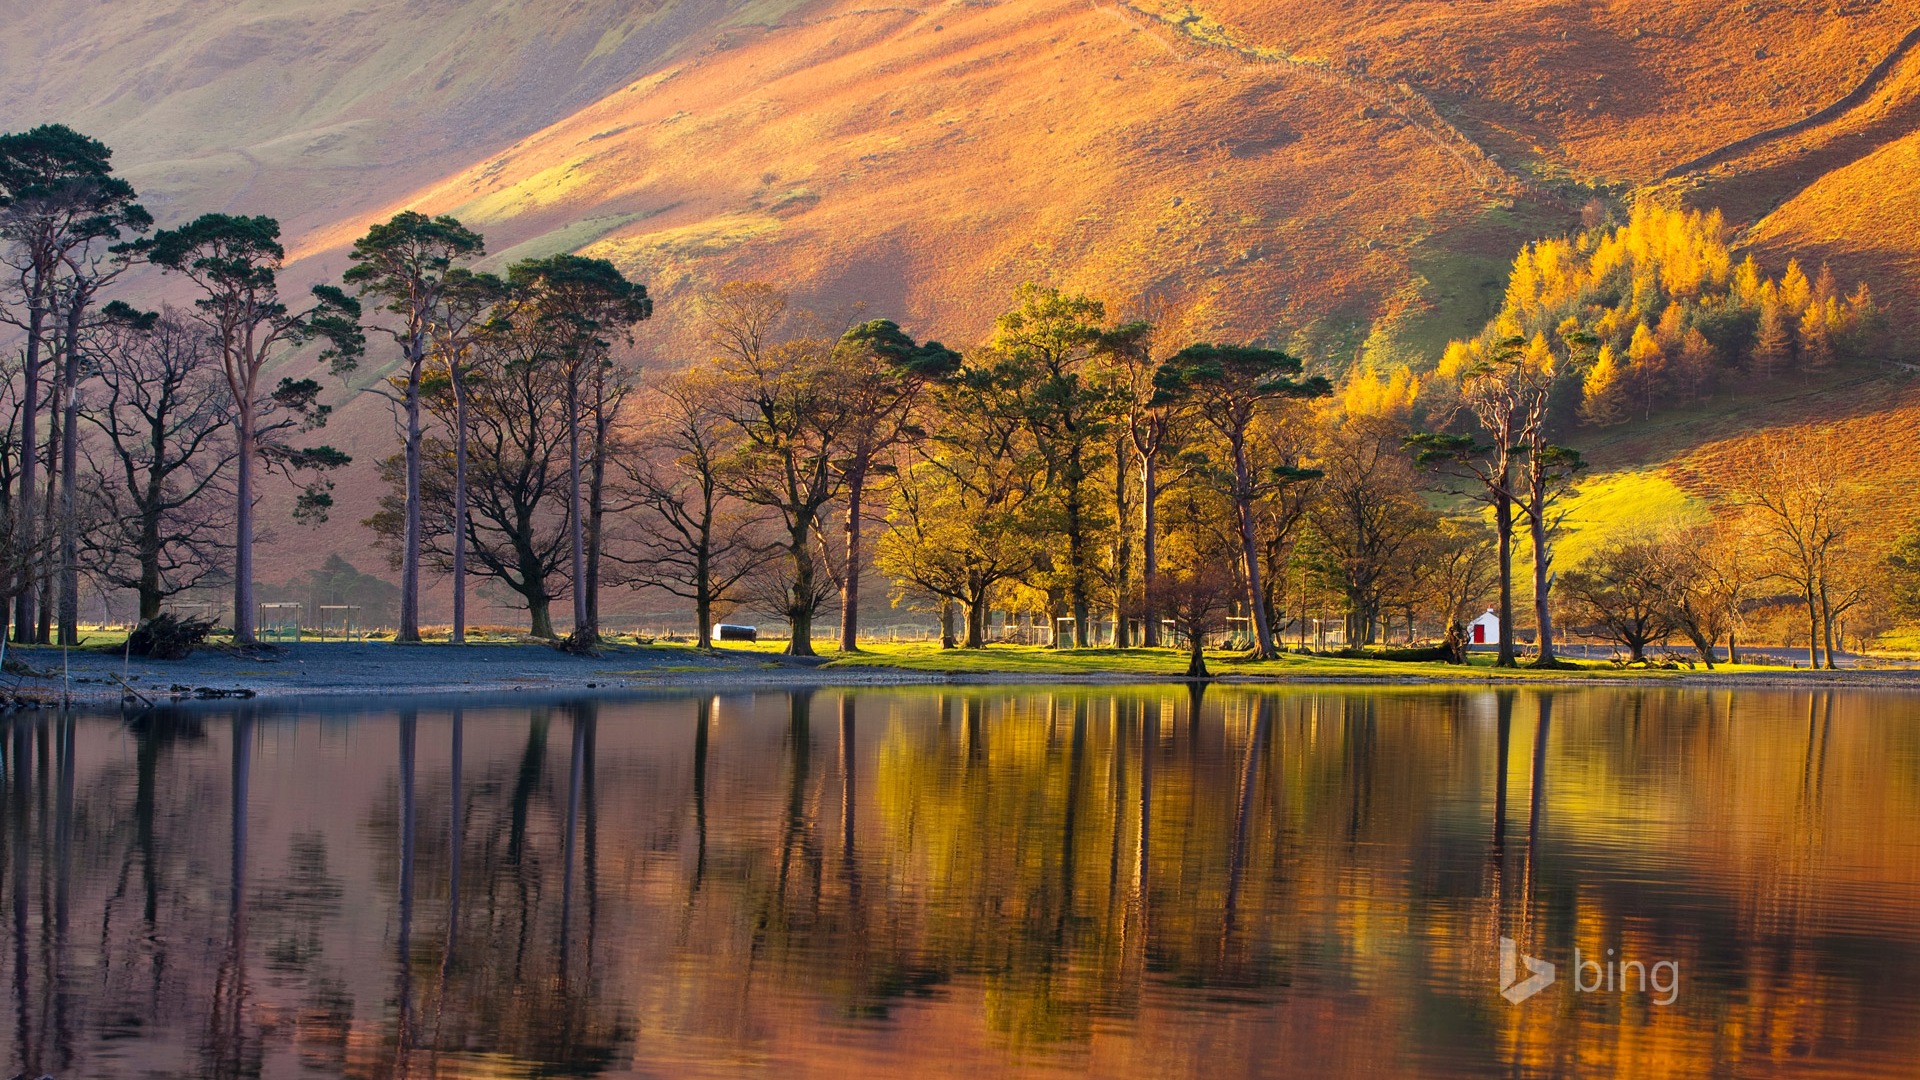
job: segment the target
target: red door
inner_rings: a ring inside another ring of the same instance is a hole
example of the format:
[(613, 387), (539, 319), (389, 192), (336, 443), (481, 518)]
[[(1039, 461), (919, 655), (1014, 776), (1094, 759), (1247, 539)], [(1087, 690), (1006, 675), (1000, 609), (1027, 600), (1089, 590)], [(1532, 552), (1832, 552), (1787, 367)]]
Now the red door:
[(1485, 644), (1485, 628), (1484, 624), (1477, 623), (1472, 626), (1472, 639), (1474, 644)]

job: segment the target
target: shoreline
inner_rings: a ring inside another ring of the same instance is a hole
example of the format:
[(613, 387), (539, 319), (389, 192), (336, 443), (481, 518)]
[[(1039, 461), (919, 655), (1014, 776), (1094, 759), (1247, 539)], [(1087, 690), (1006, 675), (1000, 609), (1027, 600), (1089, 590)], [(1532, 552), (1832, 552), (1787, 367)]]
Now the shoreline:
[[(596, 657), (578, 657), (540, 646), (504, 644), (397, 646), (389, 643), (329, 644), (286, 645), (273, 654), (252, 656), (207, 649), (179, 662), (132, 659), (101, 651), (10, 646), (0, 692), (16, 708), (48, 708), (62, 705), (151, 707), (196, 702), (328, 700), (335, 703), (354, 698), (613, 695), (654, 690), (765, 689), (877, 686), (1113, 686), (1184, 685), (1195, 682), (1184, 675), (1136, 671), (1040, 672), (1013, 668), (951, 672), (875, 664), (807, 662), (761, 652), (728, 649), (702, 654), (687, 649), (613, 645)], [(1655, 687), (1709, 689), (1920, 689), (1920, 668), (1900, 667), (1837, 670), (1767, 669), (1756, 671), (1618, 671), (1494, 673), (1487, 668), (1395, 672), (1382, 660), (1380, 669), (1275, 673), (1235, 672), (1231, 663), (1216, 664), (1210, 683), (1227, 686), (1514, 687)]]

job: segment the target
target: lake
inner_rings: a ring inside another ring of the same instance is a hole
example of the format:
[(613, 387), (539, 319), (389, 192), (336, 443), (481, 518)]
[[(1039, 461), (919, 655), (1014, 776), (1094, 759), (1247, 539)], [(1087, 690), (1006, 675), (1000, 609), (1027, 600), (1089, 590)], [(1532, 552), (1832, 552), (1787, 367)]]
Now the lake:
[(3, 722), (0, 1070), (59, 1077), (981, 1076), (1914, 1076), (1920, 1042), (1920, 697), (1876, 690), (1174, 688), (917, 688), (681, 694), (584, 700), (180, 708), (135, 716), (38, 713)]

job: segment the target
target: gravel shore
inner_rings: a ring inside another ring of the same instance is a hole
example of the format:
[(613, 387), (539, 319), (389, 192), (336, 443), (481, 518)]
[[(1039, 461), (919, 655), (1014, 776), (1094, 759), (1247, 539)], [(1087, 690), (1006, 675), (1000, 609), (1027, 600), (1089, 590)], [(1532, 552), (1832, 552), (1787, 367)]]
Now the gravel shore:
[[(577, 657), (539, 645), (422, 645), (312, 643), (281, 646), (257, 656), (208, 649), (182, 661), (154, 661), (98, 651), (8, 647), (6, 674), (0, 676), (0, 696), (19, 703), (148, 703), (236, 698), (366, 697), (641, 690), (686, 686), (765, 687), (841, 685), (1045, 683), (1054, 684), (1133, 684), (1181, 680), (1133, 675), (1036, 675), (1011, 672), (953, 675), (878, 667), (819, 668), (820, 661), (803, 661), (760, 652), (609, 646), (597, 657)], [(1652, 673), (1630, 685), (1760, 688), (1865, 687), (1920, 690), (1920, 668), (1722, 674), (1706, 672)], [(1376, 676), (1294, 676), (1287, 682), (1392, 685), (1623, 686), (1626, 681), (1576, 676), (1512, 681), (1463, 673), (1457, 678), (1383, 672)], [(1221, 683), (1278, 681), (1229, 676)]]

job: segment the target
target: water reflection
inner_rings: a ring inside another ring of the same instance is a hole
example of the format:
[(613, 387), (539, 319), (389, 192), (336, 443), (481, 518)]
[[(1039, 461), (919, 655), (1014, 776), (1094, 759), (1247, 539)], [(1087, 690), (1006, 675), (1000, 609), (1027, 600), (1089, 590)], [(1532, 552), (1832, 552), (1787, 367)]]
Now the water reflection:
[[(1909, 698), (1883, 694), (1630, 690), (1273, 691), (1180, 689), (811, 691), (352, 714), (266, 709), (13, 717), (0, 740), (0, 863), (8, 930), (5, 1075), (450, 1077), (731, 1074), (776, 1068), (802, 1075), (1077, 1071), (1105, 1075), (1908, 1075), (1920, 1049), (1920, 995), (1906, 977), (1920, 957), (1920, 733)], [(1680, 996), (1573, 990), (1575, 948), (1584, 956), (1676, 963)], [(1518, 1007), (1499, 997), (1500, 938), (1560, 965), (1561, 981)]]

